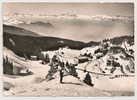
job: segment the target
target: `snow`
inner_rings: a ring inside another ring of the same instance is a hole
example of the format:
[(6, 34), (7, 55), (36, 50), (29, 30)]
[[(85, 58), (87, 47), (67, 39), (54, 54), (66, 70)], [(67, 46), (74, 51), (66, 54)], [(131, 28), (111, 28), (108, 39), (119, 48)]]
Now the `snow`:
[[(39, 62), (41, 61), (35, 61), (27, 60), (27, 62), (24, 61), (23, 58), (19, 57), (16, 55), (11, 51), (5, 48), (4, 49), (4, 55), (8, 56), (9, 58), (18, 62), (24, 65), (28, 64), (27, 65), (29, 68), (33, 73), (32, 75), (24, 76), (19, 76), (5, 75), (3, 76), (3, 80), (4, 82), (8, 82), (14, 85), (9, 91), (4, 91), (4, 95), (7, 96), (57, 96), (114, 96), (113, 91), (119, 91), (122, 93), (126, 92), (124, 91), (134, 92), (134, 78), (136, 77), (126, 77), (110, 78), (116, 75), (122, 74), (118, 68), (115, 72), (115, 73), (110, 76), (99, 75), (97, 74), (92, 74), (90, 73), (94, 87), (91, 87), (87, 85), (82, 81), (85, 77), (86, 73), (80, 70), (76, 70), (80, 79), (78, 79), (74, 77), (69, 75), (65, 76), (63, 80), (64, 84), (60, 84), (59, 81), (59, 72), (58, 72), (54, 75), (55, 79), (48, 81), (45, 80), (45, 76), (47, 75), (50, 68), (51, 67), (46, 64), (44, 65)], [(75, 67), (85, 70), (98, 73), (102, 73), (102, 69), (106, 71), (105, 75), (106, 74), (111, 72), (105, 70), (106, 66), (107, 59), (109, 59), (109, 54), (108, 54), (99, 59), (95, 59), (91, 61), (79, 64)], [(59, 50), (53, 51), (42, 51), (42, 55), (48, 53), (51, 59), (54, 55), (58, 53), (59, 54), (64, 51), (63, 57), (59, 57), (62, 61), (64, 56), (65, 57), (66, 57), (64, 60), (68, 60), (73, 63), (74, 59), (78, 58), (80, 55), (81, 51), (79, 50), (75, 50), (67, 48), (60, 48)], [(98, 47), (89, 47), (91, 48), (85, 48), (87, 51), (87, 49), (91, 52), (94, 52)], [(118, 62), (123, 65), (126, 65), (128, 61), (123, 61), (125, 60), (118, 59)], [(112, 55), (118, 58), (122, 54), (118, 54), (116, 55)], [(129, 74), (129, 73), (130, 72), (126, 73)], [(84, 48), (82, 51), (83, 52)]]
[[(31, 71), (35, 72), (34, 73), (34, 75), (33, 75), (12, 79), (5, 76), (4, 77), (4, 81), (7, 81), (14, 84), (15, 87), (11, 89), (11, 90), (7, 92), (6, 90), (4, 93), (4, 95), (9, 96), (9, 95), (22, 96), (85, 96), (92, 95), (94, 96), (107, 95), (110, 93), (101, 92), (101, 91), (94, 88), (88, 86), (82, 82), (81, 82), (77, 79), (71, 76), (68, 76), (64, 77), (64, 84), (60, 84), (59, 81), (59, 77), (55, 79), (48, 82), (44, 81), (40, 83), (35, 82), (35, 79), (41, 77), (39, 78), (44, 79), (45, 75), (49, 72), (47, 72), (49, 69), (48, 65), (42, 65), (37, 62), (33, 61), (34, 62), (30, 61), (31, 67)], [(96, 94), (94, 93), (95, 91), (96, 93)], [(25, 79), (25, 83), (24, 81)]]

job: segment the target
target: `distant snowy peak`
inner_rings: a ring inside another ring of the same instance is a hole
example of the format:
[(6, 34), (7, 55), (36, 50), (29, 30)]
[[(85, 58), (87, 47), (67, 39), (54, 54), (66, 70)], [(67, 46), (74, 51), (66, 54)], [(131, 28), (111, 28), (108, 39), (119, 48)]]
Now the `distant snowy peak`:
[(54, 16), (56, 15), (52, 16), (53, 15), (47, 16), (49, 15), (45, 16), (45, 18), (49, 18), (50, 17), (60, 19), (60, 18), (67, 19), (76, 19), (85, 20), (98, 21), (123, 21), (127, 22), (134, 21), (134, 17), (132, 16), (114, 16), (100, 15), (93, 16), (83, 15), (77, 15), (74, 14), (70, 15), (58, 15)]
[(21, 23), (25, 23), (24, 22), (17, 19), (13, 17), (4, 17), (3, 22), (3, 24), (10, 25), (16, 25)]
[(23, 23), (30, 24), (31, 22), (31, 20), (27, 20), (27, 21), (24, 19), (33, 19), (37, 18), (48, 19), (64, 19), (68, 20), (66, 19), (74, 20), (74, 19), (78, 20), (82, 20), (95, 21), (117, 21), (128, 22), (132, 22), (134, 21), (134, 17), (132, 16), (122, 16), (118, 15), (116, 16), (100, 15), (91, 16), (85, 15), (69, 14), (52, 15), (44, 15), (38, 14), (40, 15), (25, 14), (12, 14), (14, 15), (10, 15), (4, 16), (4, 20), (3, 18), (5, 24), (11, 24), (9, 25), (14, 24), (18, 24)]
[(91, 19), (94, 20), (103, 21), (101, 20), (110, 21), (126, 21), (124, 22), (130, 21), (134, 21), (134, 17), (132, 16), (113, 16), (99, 15), (95, 15), (97, 16), (92, 16)]

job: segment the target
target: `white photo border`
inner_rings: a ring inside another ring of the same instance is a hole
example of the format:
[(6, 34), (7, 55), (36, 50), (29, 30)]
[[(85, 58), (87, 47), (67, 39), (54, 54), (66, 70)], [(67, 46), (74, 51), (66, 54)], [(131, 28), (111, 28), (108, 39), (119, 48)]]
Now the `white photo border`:
[[(136, 63), (137, 65), (137, 51), (136, 53), (137, 47), (137, 37), (136, 35), (137, 29), (136, 25), (137, 27), (137, 1), (135, 0), (0, 0), (0, 100), (13, 100), (11, 99), (18, 100), (55, 100), (53, 99), (60, 100), (86, 100), (84, 99), (89, 100), (93, 99), (96, 100), (111, 100), (109, 99), (114, 100), (137, 100), (136, 94), (137, 90), (137, 86), (135, 86), (135, 96), (131, 97), (133, 96), (116, 97), (118, 96), (114, 97), (4, 97), (2, 93), (3, 88), (2, 79), (2, 74), (3, 76), (2, 69), (2, 63), (3, 47), (3, 40), (2, 36), (3, 38), (2, 22), (2, 3), (5, 2), (85, 2), (89, 3), (87, 2), (93, 3), (91, 2), (102, 3), (134, 3), (134, 33), (135, 39), (134, 37), (135, 45), (135, 66), (137, 66)], [(137, 73), (135, 73), (136, 74), (137, 76)], [(135, 82), (136, 84), (136, 81)]]

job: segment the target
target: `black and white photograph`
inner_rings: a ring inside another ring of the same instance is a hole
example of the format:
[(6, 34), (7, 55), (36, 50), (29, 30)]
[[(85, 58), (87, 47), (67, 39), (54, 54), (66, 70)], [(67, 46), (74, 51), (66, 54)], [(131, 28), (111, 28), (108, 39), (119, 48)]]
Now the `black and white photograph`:
[(55, 97), (59, 96), (68, 97), (96, 97), (135, 96), (135, 61), (134, 54), (135, 50), (134, 33), (134, 2), (124, 2), (126, 3), (110, 2), (101, 3), (99, 2), (2, 2), (2, 10), (3, 48), (2, 46), (3, 52), (3, 77), (2, 75), (3, 83), (3, 96), (20, 96), (49, 97)]

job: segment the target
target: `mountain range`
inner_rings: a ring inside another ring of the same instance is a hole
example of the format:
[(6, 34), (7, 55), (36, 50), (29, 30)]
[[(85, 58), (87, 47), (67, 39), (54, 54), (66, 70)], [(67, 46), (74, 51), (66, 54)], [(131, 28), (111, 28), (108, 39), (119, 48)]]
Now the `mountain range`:
[(112, 21), (128, 22), (132, 22), (134, 21), (134, 17), (132, 16), (122, 16), (118, 15), (116, 16), (100, 15), (91, 16), (85, 15), (69, 14), (52, 15), (39, 15), (35, 16), (37, 15), (27, 14), (12, 14), (14, 15), (10, 15), (4, 16), (4, 20), (3, 18), (5, 24), (12, 24), (10, 25), (14, 24), (27, 23), (29, 23), (30, 22), (31, 24), (30, 20), (29, 21), (25, 19), (29, 19), (31, 18), (32, 19), (38, 19), (36, 18), (41, 19), (47, 19), (45, 20), (52, 19), (64, 19), (65, 21), (65, 19), (69, 20), (67, 19), (71, 20), (75, 19), (76, 20), (81, 20), (96, 21), (110, 21), (114, 22)]

